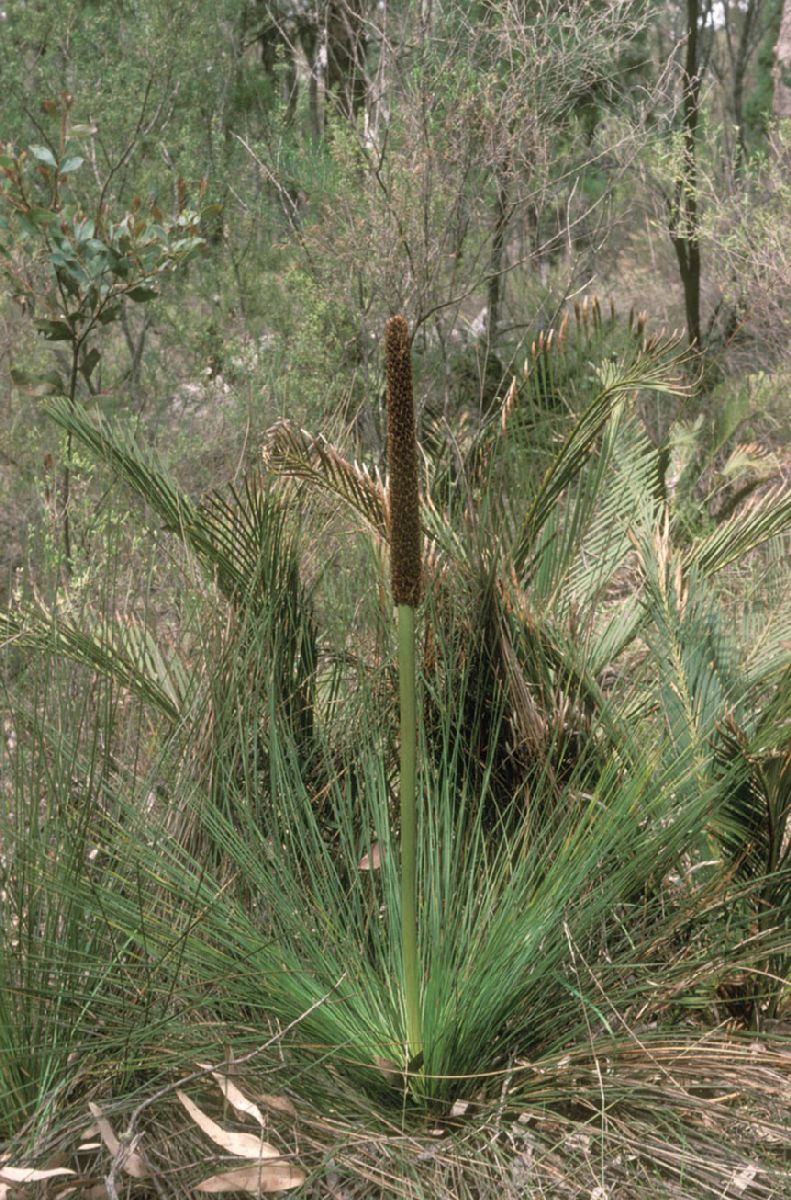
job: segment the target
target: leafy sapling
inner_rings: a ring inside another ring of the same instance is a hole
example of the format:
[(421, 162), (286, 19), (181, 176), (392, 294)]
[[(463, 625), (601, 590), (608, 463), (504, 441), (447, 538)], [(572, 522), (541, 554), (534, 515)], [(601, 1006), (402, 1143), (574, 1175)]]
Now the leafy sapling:
[[(46, 100), (42, 108), (56, 123), (56, 130), (46, 145), (32, 145), (25, 149), (0, 144), (0, 270), (11, 283), (12, 293), (46, 341), (62, 345), (68, 355), (58, 355), (59, 369), (36, 375), (17, 367), (11, 370), (15, 384), (32, 396), (64, 395), (73, 407), (80, 388), (96, 395), (95, 372), (101, 358), (100, 339), (103, 329), (121, 319), (126, 301), (143, 304), (158, 296), (162, 276), (182, 265), (205, 244), (198, 227), (209, 210), (200, 211), (187, 208), (185, 187), (179, 189), (180, 211), (169, 219), (153, 203), (146, 211), (138, 198), (120, 219), (112, 220), (107, 199), (112, 169), (89, 213), (77, 192), (77, 177), (85, 161), (80, 146), (96, 132), (91, 126), (71, 123), (72, 96), (63, 92), (58, 103)], [(70, 571), (72, 557), (69, 512), (71, 438), (68, 434), (61, 483), (60, 511), (66, 572)], [(201, 200), (206, 189), (205, 180), (201, 185)]]

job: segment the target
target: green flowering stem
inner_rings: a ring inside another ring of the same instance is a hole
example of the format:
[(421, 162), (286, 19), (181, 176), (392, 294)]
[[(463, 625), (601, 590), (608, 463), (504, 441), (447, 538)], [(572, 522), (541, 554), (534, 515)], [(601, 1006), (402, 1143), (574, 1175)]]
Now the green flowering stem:
[(400, 806), (401, 828), (401, 898), (402, 954), (408, 1051), (411, 1060), (422, 1051), (422, 1024), (417, 936), (416, 894), (417, 890), (416, 751), (415, 608), (403, 603), (397, 607), (400, 714)]

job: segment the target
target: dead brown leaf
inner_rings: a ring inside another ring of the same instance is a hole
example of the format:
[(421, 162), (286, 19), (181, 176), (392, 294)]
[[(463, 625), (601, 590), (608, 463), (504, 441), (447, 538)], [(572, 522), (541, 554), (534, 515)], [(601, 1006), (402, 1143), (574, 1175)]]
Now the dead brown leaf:
[(365, 871), (376, 870), (380, 868), (381, 862), (381, 856), (379, 844), (375, 843), (371, 848), (370, 853), (366, 853), (360, 860), (358, 864), (358, 870)]
[(150, 1172), (141, 1155), (133, 1151), (127, 1154), (115, 1134), (109, 1122), (103, 1115), (99, 1106), (89, 1101), (89, 1109), (97, 1124), (101, 1138), (111, 1155), (121, 1159), (121, 1167), (124, 1172), (133, 1178), (141, 1179), (149, 1177)]
[(196, 1187), (195, 1191), (202, 1194), (241, 1191), (251, 1192), (256, 1195), (262, 1192), (279, 1192), (293, 1189), (300, 1186), (306, 1178), (305, 1174), (300, 1168), (284, 1163), (269, 1163), (242, 1167), (208, 1178)]
[(243, 1094), (240, 1090), (230, 1079), (218, 1072), (212, 1072), (212, 1076), (220, 1087), (227, 1100), (238, 1113), (251, 1116), (261, 1127), (265, 1128), (265, 1119), (256, 1105)]
[(295, 1118), (297, 1117), (297, 1109), (291, 1100), (286, 1097), (275, 1096), (267, 1093), (259, 1093), (257, 1099), (266, 1107), (275, 1111), (281, 1112)]
[(7, 1184), (22, 1184), (38, 1182), (61, 1176), (74, 1176), (75, 1172), (67, 1168), (59, 1168), (40, 1170), (27, 1167), (14, 1167), (3, 1163), (0, 1167), (0, 1183)]
[(230, 1131), (217, 1124), (200, 1109), (183, 1091), (177, 1090), (177, 1096), (183, 1106), (202, 1131), (218, 1145), (230, 1153), (242, 1157), (258, 1160), (262, 1159), (281, 1158), (281, 1153), (257, 1134)]

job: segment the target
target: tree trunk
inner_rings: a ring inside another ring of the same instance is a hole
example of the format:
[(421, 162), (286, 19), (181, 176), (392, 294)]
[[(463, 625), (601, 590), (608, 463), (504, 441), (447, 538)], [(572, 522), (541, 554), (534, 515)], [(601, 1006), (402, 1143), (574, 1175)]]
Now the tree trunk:
[(697, 193), (697, 165), (696, 156), (701, 84), (699, 56), (699, 38), (700, 10), (699, 0), (687, 0), (687, 39), (683, 78), (682, 119), (682, 160), (670, 211), (670, 235), (677, 258), (684, 296), (687, 330), (690, 344), (701, 347), (700, 294), (701, 265), (699, 239), (699, 219)]
[(759, 20), (761, 0), (750, 0), (741, 11), (741, 27), (737, 42), (732, 37), (729, 22), (730, 15), (727, 3), (724, 8), (725, 32), (729, 51), (732, 79), (731, 98), (733, 114), (738, 142), (739, 164), (742, 168), (746, 164), (748, 152), (745, 128), (744, 98), (745, 94), (745, 85), (754, 47), (752, 45), (754, 29)]
[(490, 272), (488, 286), (488, 320), (487, 329), (489, 346), (493, 349), (497, 340), (504, 288), (504, 262), (505, 239), (509, 216), (508, 191), (508, 175), (510, 155), (506, 155), (506, 159), (495, 171), (496, 191), (490, 260)]
[(354, 120), (363, 108), (366, 96), (366, 73), (365, 69), (366, 39), (364, 0), (330, 0), (327, 10), (326, 31), (327, 57), (327, 98), (345, 118)]
[(773, 111), (776, 118), (791, 118), (791, 0), (784, 0), (779, 33), (775, 49), (773, 75)]

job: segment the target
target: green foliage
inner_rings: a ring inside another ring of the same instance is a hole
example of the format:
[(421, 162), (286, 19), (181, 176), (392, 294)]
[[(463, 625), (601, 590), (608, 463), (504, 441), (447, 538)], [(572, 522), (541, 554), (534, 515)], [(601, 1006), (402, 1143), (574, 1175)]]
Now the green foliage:
[[(729, 80), (704, 82), (698, 183), (713, 340), (702, 362), (581, 294), (594, 277), (622, 303), (643, 293), (675, 312), (662, 247), (636, 232), (651, 211), (663, 223), (677, 168), (669, 78), (652, 58), (676, 11), (614, 3), (431, 5), (346, 10), (363, 52), (366, 100), (351, 118), (333, 105), (311, 6), (66, 0), (56, 7), (11, 5), (0, 43), (7, 144), (0, 159), (0, 262), (10, 287), (2, 315), (15, 388), (1, 414), (0, 487), (20, 554), (5, 570), (12, 602), (0, 615), (0, 1131), (6, 1163), (68, 1161), (78, 1189), (120, 1191), (125, 1150), (134, 1143), (153, 1177), (127, 1180), (130, 1194), (191, 1194), (203, 1174), (174, 1089), (200, 1092), (211, 1067), (228, 1072), (266, 1111), (266, 1137), (305, 1168), (304, 1194), (487, 1200), (495, 1196), (759, 1197), (788, 1190), (789, 730), (791, 627), (786, 565), (791, 508), (784, 479), (782, 374), (787, 183), (778, 157), (733, 159), (717, 117)], [(384, 565), (390, 536), (378, 336), (394, 307), (410, 313), (418, 401), (426, 598), (417, 615), (417, 944), (424, 1061), (409, 1064), (399, 876), (397, 649)], [(92, 1101), (121, 1133), (121, 1153), (77, 1151)], [(481, 318), (499, 282), (497, 326)]]
[(766, 10), (764, 33), (757, 51), (755, 62), (755, 72), (751, 87), (745, 101), (744, 111), (746, 140), (751, 149), (760, 150), (765, 145), (771, 117), (773, 90), (773, 77), (772, 73), (775, 61), (775, 46), (779, 32), (782, 9), (782, 0), (770, 0), (763, 6)]
[[(131, 436), (59, 398), (47, 406), (60, 427), (141, 497), (201, 569), (173, 649), (139, 623), (22, 608), (4, 619), (18, 662), (35, 646), (58, 678), (66, 657), (129, 693), (171, 731), (133, 769), (107, 755), (87, 829), (97, 854), (87, 869), (80, 851), (66, 885), (45, 854), (22, 843), (35, 789), (18, 788), (3, 820), (11, 872), (24, 870), (61, 923), (63, 896), (93, 945), (110, 944), (97, 974), (92, 951), (77, 965), (43, 946), (42, 1028), (50, 1028), (66, 981), (82, 970), (68, 1043), (37, 1067), (32, 1087), (6, 1086), (6, 1128), (61, 1098), (51, 1081), (104, 1029), (96, 1078), (122, 1096), (150, 1097), (193, 1062), (217, 1062), (221, 1042), (240, 1055), (255, 1049), (268, 1027), (300, 1029), (282, 1048), (289, 1094), (320, 1112), (340, 1105), (376, 1130), (398, 1122), (414, 1139), (474, 1094), (481, 1114), (530, 1112), (566, 1121), (572, 1084), (590, 1135), (611, 1158), (613, 1130), (593, 1114), (603, 1102), (624, 1130), (642, 1127), (643, 1096), (623, 1083), (627, 1055), (691, 1054), (722, 998), (759, 1022), (779, 1007), (788, 954), (785, 751), (789, 668), (787, 605), (754, 615), (769, 632), (760, 653), (724, 619), (715, 579), (736, 556), (780, 537), (790, 524), (786, 500), (734, 512), (717, 533), (679, 541), (657, 483), (658, 452), (640, 428), (636, 389), (675, 390), (679, 365), (664, 342), (631, 345), (620, 362), (587, 360), (589, 399), (580, 412), (545, 407), (545, 377), (532, 360), (521, 397), (513, 387), (498, 412), (482, 423), (453, 504), (425, 492), (422, 508), (429, 574), (422, 626), (418, 889), (424, 1065), (405, 1076), (399, 877), (392, 784), (396, 769), (392, 630), (358, 627), (356, 656), (330, 644), (302, 576), (317, 552), (295, 526), (297, 476), (358, 516), (377, 545), (388, 539), (383, 482), (322, 440), (280, 425), (267, 445), (270, 478), (195, 501), (178, 488)], [(694, 1145), (685, 1196), (692, 1197), (713, 1153), (694, 1140), (697, 1116), (653, 1084), (670, 1121), (640, 1161), (657, 1172), (681, 1144)], [(19, 742), (11, 757), (21, 774), (31, 754), (54, 755), (61, 734), (45, 725), (30, 739), (14, 699)], [(61, 778), (89, 785), (84, 726)], [(4, 993), (9, 1037), (23, 1040), (11, 982)], [(120, 726), (108, 713), (94, 727), (115, 746)], [(722, 1048), (715, 1060), (727, 1079), (733, 1051)], [(134, 1006), (128, 1001), (128, 973), (141, 981)], [(748, 1104), (760, 1102), (741, 1076)]]
[(200, 213), (183, 208), (174, 220), (167, 220), (155, 204), (145, 213), (138, 198), (129, 212), (116, 221), (109, 220), (102, 190), (94, 216), (89, 216), (73, 192), (73, 176), (84, 165), (84, 158), (74, 151), (96, 131), (69, 121), (73, 97), (63, 94), (59, 110), (52, 102), (52, 116), (60, 116), (54, 147), (36, 146), (18, 152), (7, 146), (1, 156), (0, 227), (3, 239), (0, 262), (18, 303), (32, 314), (35, 329), (49, 342), (67, 342), (71, 350), (71, 378), (62, 378), (51, 372), (37, 379), (17, 370), (14, 382), (36, 394), (62, 394), (74, 399), (78, 371), (88, 390), (102, 353), (93, 342), (95, 333), (121, 318), (125, 300), (140, 305), (157, 297), (160, 276), (183, 264), (205, 244), (199, 233)]

